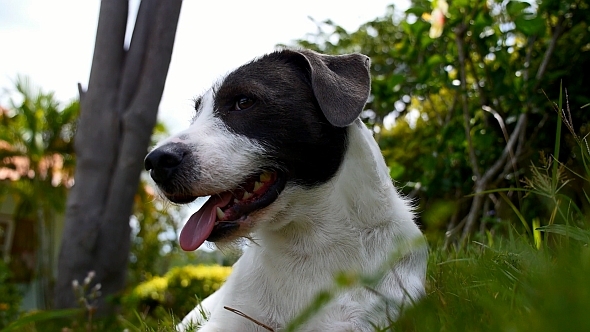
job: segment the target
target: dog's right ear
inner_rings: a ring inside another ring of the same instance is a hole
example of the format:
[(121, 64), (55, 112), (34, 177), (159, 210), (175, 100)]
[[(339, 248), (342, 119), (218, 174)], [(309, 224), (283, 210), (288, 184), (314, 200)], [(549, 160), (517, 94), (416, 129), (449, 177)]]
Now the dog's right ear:
[(311, 84), (314, 94), (325, 117), (333, 126), (342, 127), (348, 126), (357, 119), (366, 104), (370, 91), (370, 59), (366, 56), (361, 54), (333, 55), (324, 55), (308, 50), (286, 51), (291, 52), (303, 58), (308, 65)]

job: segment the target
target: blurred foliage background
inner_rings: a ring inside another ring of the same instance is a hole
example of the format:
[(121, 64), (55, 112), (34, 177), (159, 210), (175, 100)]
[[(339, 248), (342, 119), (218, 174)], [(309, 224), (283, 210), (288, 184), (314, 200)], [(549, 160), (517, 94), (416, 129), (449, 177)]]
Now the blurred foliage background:
[[(429, 270), (429, 296), (406, 318), (397, 323), (400, 330), (477, 330), (526, 329), (525, 322), (548, 331), (559, 323), (558, 319), (541, 327), (536, 318), (550, 319), (549, 311), (570, 307), (561, 296), (564, 292), (580, 308), (590, 308), (584, 297), (577, 296), (590, 290), (581, 283), (586, 272), (590, 237), (588, 215), (589, 152), (586, 137), (590, 130), (588, 107), (590, 103), (590, 3), (586, 1), (522, 1), (414, 0), (403, 13), (392, 4), (385, 15), (362, 25), (357, 31), (347, 31), (332, 21), (316, 22), (318, 31), (286, 46), (304, 47), (332, 54), (359, 52), (372, 57), (372, 92), (362, 118), (373, 130), (398, 188), (416, 201), (421, 225), (433, 250)], [(0, 199), (12, 198), (15, 203), (14, 220), (30, 220), (36, 227), (31, 248), (50, 250), (56, 215), (62, 212), (75, 160), (72, 143), (79, 103), (62, 106), (51, 94), (35, 88), (24, 78), (17, 78), (10, 103), (0, 108), (0, 169), (18, 170), (15, 157), (26, 158), (29, 169), (17, 179), (0, 178)], [(140, 330), (162, 331), (145, 325), (149, 317), (155, 322), (172, 312), (174, 317), (181, 316), (196, 303), (195, 295), (206, 296), (219, 286), (229, 271), (212, 265), (230, 266), (241, 253), (211, 251), (181, 252), (176, 240), (185, 212), (158, 199), (147, 181), (141, 181), (135, 202), (128, 292), (115, 300), (125, 305), (125, 325)], [(16, 288), (7, 286), (22, 269), (21, 256), (13, 256), (7, 267), (0, 266), (0, 294), (0, 329), (16, 316), (19, 300)], [(33, 276), (42, 276), (47, 290), (51, 289), (53, 273), (50, 253), (27, 272)], [(530, 311), (545, 289), (549, 289), (547, 306)], [(561, 248), (570, 248), (578, 254), (558, 260)], [(153, 140), (158, 141), (167, 131), (158, 123)], [(48, 166), (56, 154), (61, 162), (59, 169)], [(579, 293), (572, 293), (567, 286), (577, 285)]]
[[(562, 85), (566, 90), (572, 129), (582, 138), (589, 132), (589, 112), (583, 107), (590, 103), (590, 78), (584, 73), (590, 70), (590, 7), (588, 1), (471, 1), (459, 0), (451, 1), (412, 1), (410, 9), (400, 14), (392, 4), (385, 16), (366, 23), (355, 32), (348, 32), (331, 21), (318, 23), (318, 32), (298, 41), (300, 46), (334, 54), (357, 52), (369, 55), (372, 60), (372, 93), (363, 118), (373, 129), (390, 168), (392, 177), (401, 187), (404, 193), (416, 198), (421, 214), (420, 220), (432, 243), (444, 239), (446, 245), (461, 243), (475, 233), (500, 232), (520, 223), (513, 223), (515, 216), (506, 199), (522, 211), (529, 224), (534, 216), (548, 222), (553, 207), (538, 201), (538, 197), (524, 197), (520, 190), (532, 164), (539, 164), (542, 154), (552, 157), (559, 115), (553, 103), (559, 99)], [(557, 159), (567, 167), (569, 172), (583, 173), (578, 142), (572, 135), (562, 141)], [(577, 181), (566, 189), (573, 200), (586, 201), (584, 194), (588, 182)], [(497, 193), (478, 194), (500, 188), (515, 188), (502, 196)]]

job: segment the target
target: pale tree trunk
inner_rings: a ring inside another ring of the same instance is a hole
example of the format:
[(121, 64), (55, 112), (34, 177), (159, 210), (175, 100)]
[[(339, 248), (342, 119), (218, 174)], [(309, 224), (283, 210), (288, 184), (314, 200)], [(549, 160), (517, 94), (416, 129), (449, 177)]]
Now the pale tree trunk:
[(90, 270), (96, 273), (92, 284), (100, 283), (102, 295), (97, 303), (99, 313), (108, 314), (114, 310), (107, 297), (120, 293), (125, 285), (130, 247), (130, 231), (129, 220), (142, 166), (156, 118), (170, 62), (182, 0), (143, 0), (140, 5), (129, 49), (124, 46), (125, 33), (128, 17), (128, 1), (116, 0), (102, 0), (100, 10), (95, 47), (88, 88), (86, 92), (81, 91), (81, 114), (75, 138), (77, 161), (74, 185), (68, 197), (65, 227), (59, 256), (55, 303), (58, 308), (78, 307), (72, 288), (73, 280), (83, 281)]

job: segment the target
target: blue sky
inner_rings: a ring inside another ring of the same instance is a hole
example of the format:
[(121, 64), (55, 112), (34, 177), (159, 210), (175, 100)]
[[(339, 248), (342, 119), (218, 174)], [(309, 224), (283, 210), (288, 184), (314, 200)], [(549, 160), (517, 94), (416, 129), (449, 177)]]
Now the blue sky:
[[(240, 1), (236, 0), (184, 0), (177, 33), (174, 51), (159, 115), (173, 133), (186, 127), (192, 115), (192, 98), (206, 90), (217, 78), (254, 57), (273, 50), (274, 46), (280, 43), (289, 44), (292, 40), (301, 38), (317, 29), (309, 17), (313, 17), (317, 21), (331, 19), (351, 32), (361, 24), (384, 14), (387, 6), (395, 0), (366, 0), (362, 1), (318, 0), (280, 1), (262, 0)], [(0, 0), (0, 41), (2, 48), (0, 55), (0, 89), (10, 88), (17, 74), (29, 76), (34, 83), (47, 91), (54, 91), (59, 101), (67, 101), (77, 97), (77, 83), (87, 84), (92, 57), (100, 0)], [(136, 8), (139, 0), (130, 0), (131, 7)]]

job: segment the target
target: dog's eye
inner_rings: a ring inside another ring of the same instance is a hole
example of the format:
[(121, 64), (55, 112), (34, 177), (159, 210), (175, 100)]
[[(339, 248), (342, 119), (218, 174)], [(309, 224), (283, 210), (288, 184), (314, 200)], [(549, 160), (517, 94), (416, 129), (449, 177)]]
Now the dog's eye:
[(236, 111), (240, 111), (245, 110), (249, 108), (254, 105), (255, 101), (254, 99), (248, 97), (242, 96), (237, 99), (234, 106), (234, 110)]

